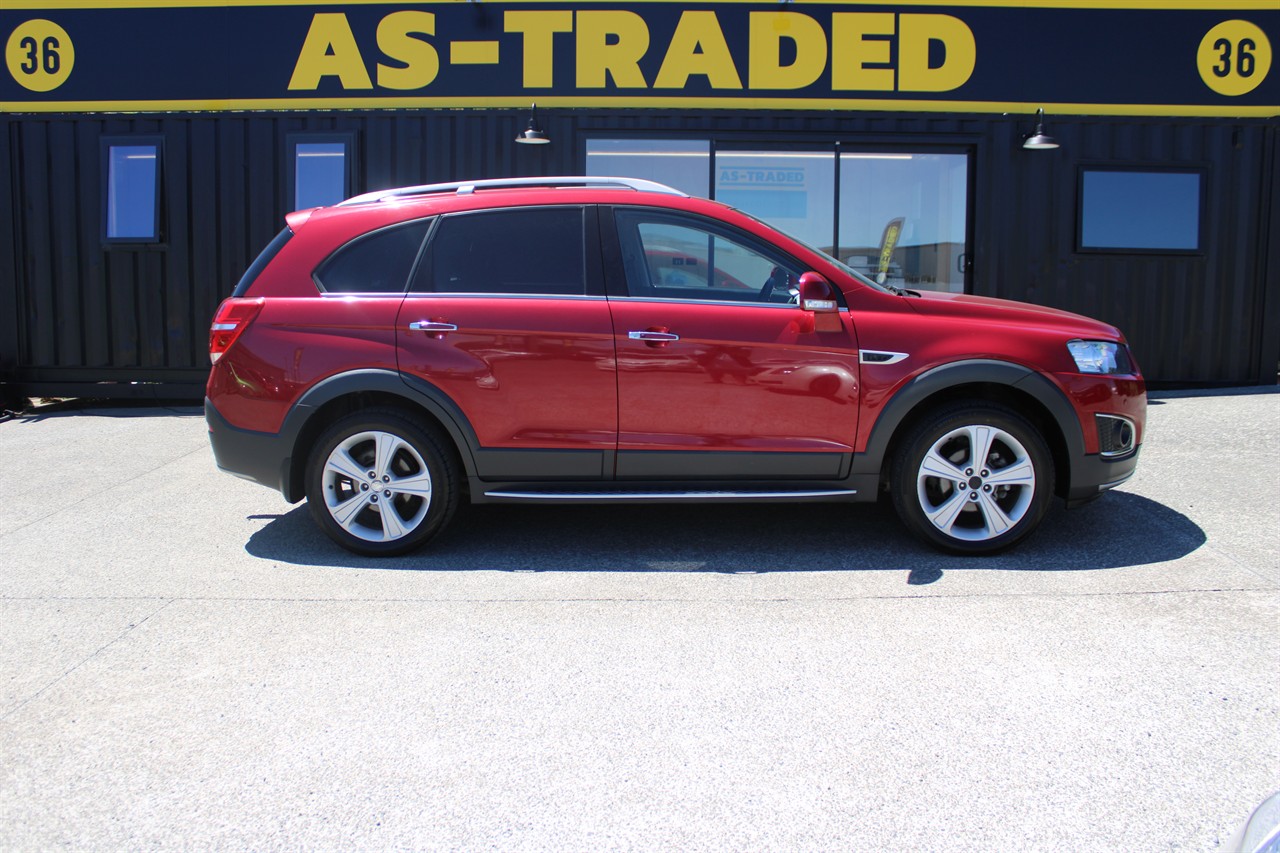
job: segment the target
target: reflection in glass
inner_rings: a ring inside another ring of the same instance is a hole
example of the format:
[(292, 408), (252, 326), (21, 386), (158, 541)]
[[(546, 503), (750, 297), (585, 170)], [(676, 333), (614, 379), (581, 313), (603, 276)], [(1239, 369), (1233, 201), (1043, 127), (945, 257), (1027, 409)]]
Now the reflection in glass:
[(963, 256), (966, 239), (967, 187), (967, 154), (842, 153), (840, 168), (840, 210), (839, 259), (871, 278), (896, 287), (955, 292), (964, 292)]
[(295, 170), (294, 209), (298, 210), (335, 204), (345, 199), (347, 195), (346, 174), (346, 143), (340, 141), (296, 143), (294, 152)]
[(829, 250), (832, 242), (835, 201), (835, 163), (833, 152), (716, 151), (716, 199), (751, 214), (810, 245)]
[(1201, 174), (1192, 172), (1143, 172), (1100, 170), (1084, 170), (1082, 180), (1081, 247), (1088, 249), (1116, 249), (1193, 251), (1199, 248), (1201, 184)]
[(592, 139), (587, 141), (586, 174), (590, 176), (628, 177), (656, 181), (694, 196), (705, 197), (709, 196), (710, 142), (706, 140), (615, 139)]
[(158, 239), (158, 145), (110, 145), (109, 150), (107, 201), (107, 239), (150, 241)]

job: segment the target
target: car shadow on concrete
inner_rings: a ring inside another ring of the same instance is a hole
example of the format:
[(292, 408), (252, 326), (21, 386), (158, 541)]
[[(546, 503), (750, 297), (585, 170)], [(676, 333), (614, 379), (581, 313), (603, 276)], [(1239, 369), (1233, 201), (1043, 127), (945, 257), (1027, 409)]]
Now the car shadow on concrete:
[(364, 558), (337, 547), (318, 529), (303, 504), (279, 516), (254, 516), (268, 522), (245, 544), (248, 553), (266, 560), (304, 566), (433, 571), (790, 572), (869, 570), (909, 571), (909, 584), (930, 584), (948, 570), (1074, 571), (1137, 566), (1175, 560), (1199, 548), (1206, 540), (1205, 532), (1183, 514), (1145, 497), (1117, 491), (1070, 512), (1055, 505), (1033, 537), (1010, 552), (985, 558), (948, 556), (932, 550), (907, 534), (886, 500), (874, 505), (824, 504), (613, 506), (568, 507), (496, 505), (465, 507), (443, 535), (413, 554), (387, 559)]
[(73, 398), (41, 402), (16, 412), (9, 412), (9, 419), (25, 424), (33, 424), (53, 419), (83, 416), (122, 419), (188, 418), (205, 416), (203, 407), (186, 401), (150, 401), (141, 406), (136, 400), (109, 400)]

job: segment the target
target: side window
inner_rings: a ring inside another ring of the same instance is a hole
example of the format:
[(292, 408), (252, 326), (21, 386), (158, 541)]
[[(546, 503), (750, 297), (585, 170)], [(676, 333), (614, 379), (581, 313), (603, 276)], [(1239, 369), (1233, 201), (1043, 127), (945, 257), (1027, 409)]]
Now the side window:
[(154, 243), (160, 241), (160, 200), (161, 142), (154, 138), (108, 138), (103, 140), (104, 172), (106, 183), (104, 196), (105, 208), (103, 239), (109, 243)]
[(286, 172), (288, 193), (293, 210), (336, 204), (351, 195), (351, 168), (353, 159), (354, 137), (350, 134), (297, 134), (288, 136), (287, 147), (290, 162)]
[(630, 295), (663, 298), (782, 303), (790, 302), (800, 274), (793, 263), (717, 226), (667, 214), (617, 209), (615, 213), (627, 282)]
[(314, 273), (314, 279), (321, 290), (331, 293), (403, 293), (412, 269), (431, 223), (430, 218), (383, 229), (349, 242), (323, 262)]
[(1107, 167), (1081, 168), (1079, 185), (1080, 205), (1078, 236), (1078, 252), (1125, 252), (1155, 254), (1193, 254), (1199, 252), (1201, 243), (1204, 184), (1204, 171), (1195, 169), (1141, 170)]
[(415, 292), (586, 295), (584, 213), (580, 207), (548, 207), (491, 211), (453, 215), (443, 219), (432, 239), (426, 262), (421, 265), (413, 286)]

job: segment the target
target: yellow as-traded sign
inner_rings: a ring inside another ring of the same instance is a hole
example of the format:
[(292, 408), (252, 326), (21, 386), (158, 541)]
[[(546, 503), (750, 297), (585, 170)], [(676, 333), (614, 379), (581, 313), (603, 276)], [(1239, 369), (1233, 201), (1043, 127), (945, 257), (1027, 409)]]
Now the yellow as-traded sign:
[(19, 111), (312, 109), (427, 107), (524, 107), (534, 100), (545, 106), (814, 109), (1011, 112), (1043, 108), (1058, 113), (1274, 115), (1280, 112), (1280, 85), (1271, 70), (1271, 50), (1280, 22), (1275, 0), (1233, 0), (1228, 16), (1216, 2), (1121, 0), (1111, 3), (1032, 0), (1019, 4), (914, 0), (900, 6), (854, 2), (710, 2), (446, 2), (260, 3), (249, 0), (52, 0), (46, 4), (7, 0), (0, 14), (8, 75), (0, 75), (0, 109)]

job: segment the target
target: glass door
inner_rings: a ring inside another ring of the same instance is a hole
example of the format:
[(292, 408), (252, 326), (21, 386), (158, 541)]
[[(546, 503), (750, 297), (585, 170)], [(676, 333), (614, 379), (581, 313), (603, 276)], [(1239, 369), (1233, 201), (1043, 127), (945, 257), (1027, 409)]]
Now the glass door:
[(840, 153), (838, 258), (869, 277), (898, 287), (964, 293), (968, 268), (968, 154), (959, 153), (911, 153), (887, 151), (883, 152), (844, 152)]

